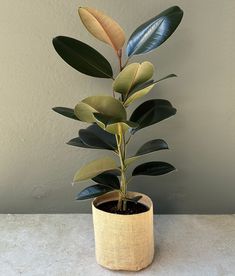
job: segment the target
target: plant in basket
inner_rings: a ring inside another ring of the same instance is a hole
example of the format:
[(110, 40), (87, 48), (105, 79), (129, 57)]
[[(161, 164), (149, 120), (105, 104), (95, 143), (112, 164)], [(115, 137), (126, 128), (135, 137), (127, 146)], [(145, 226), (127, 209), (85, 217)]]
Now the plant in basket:
[[(143, 160), (145, 155), (161, 150), (168, 149), (168, 144), (162, 139), (154, 139), (146, 142), (140, 146), (134, 155), (129, 155), (127, 146), (136, 133), (176, 114), (176, 110), (168, 100), (162, 99), (152, 99), (140, 103), (141, 99), (150, 92), (159, 82), (177, 75), (171, 74), (159, 79), (154, 80), (154, 66), (150, 61), (136, 62), (130, 63), (131, 59), (136, 55), (147, 53), (155, 49), (167, 40), (176, 29), (182, 20), (183, 12), (179, 7), (173, 6), (139, 26), (132, 34), (127, 42), (125, 52), (127, 56), (123, 62), (125, 38), (125, 33), (118, 23), (104, 13), (93, 8), (85, 7), (79, 7), (78, 12), (82, 22), (88, 31), (99, 40), (112, 47), (117, 58), (119, 66), (119, 72), (114, 75), (112, 67), (107, 59), (95, 49), (80, 40), (64, 36), (54, 37), (53, 44), (55, 49), (62, 59), (79, 72), (93, 77), (110, 79), (110, 95), (90, 95), (76, 104), (74, 108), (60, 107), (52, 108), (55, 112), (74, 120), (85, 122), (89, 124), (87, 128), (79, 130), (79, 136), (70, 140), (67, 144), (89, 150), (95, 149), (106, 150), (113, 152), (113, 157), (108, 156), (92, 161), (81, 168), (76, 172), (72, 182), (77, 183), (92, 179), (93, 184), (79, 192), (76, 199), (81, 200), (93, 198), (92, 206), (96, 248), (96, 258), (98, 263), (107, 268), (118, 270), (139, 270), (147, 266), (152, 262), (154, 253), (153, 226), (153, 209), (151, 199), (144, 194), (128, 191), (128, 185), (137, 175), (156, 176), (161, 175), (174, 171), (175, 167), (167, 162), (159, 161), (144, 162), (134, 168), (130, 175), (130, 165), (134, 165), (137, 160)], [(127, 109), (134, 103), (139, 104), (128, 118)]]

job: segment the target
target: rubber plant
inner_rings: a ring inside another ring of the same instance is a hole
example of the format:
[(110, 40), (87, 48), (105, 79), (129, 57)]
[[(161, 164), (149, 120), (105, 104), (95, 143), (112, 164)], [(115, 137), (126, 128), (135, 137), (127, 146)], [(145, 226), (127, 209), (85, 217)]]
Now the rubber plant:
[(119, 71), (115, 76), (112, 67), (107, 59), (95, 49), (83, 42), (70, 37), (58, 36), (53, 39), (54, 48), (63, 60), (79, 72), (93, 77), (110, 79), (110, 95), (91, 95), (77, 103), (75, 108), (59, 107), (52, 108), (55, 112), (74, 120), (85, 122), (91, 125), (84, 129), (79, 130), (79, 136), (69, 141), (68, 145), (89, 149), (109, 150), (119, 157), (119, 165), (116, 158), (105, 157), (91, 162), (76, 172), (73, 181), (75, 183), (91, 179), (96, 183), (81, 191), (77, 196), (77, 200), (89, 199), (114, 190), (118, 191), (119, 195), (117, 206), (117, 211), (125, 211), (128, 201), (136, 202), (140, 200), (140, 195), (132, 198), (127, 196), (127, 190), (128, 184), (133, 177), (140, 175), (156, 176), (165, 174), (175, 170), (175, 167), (168, 163), (160, 161), (147, 162), (135, 167), (127, 180), (127, 172), (131, 164), (148, 154), (161, 150), (168, 149), (168, 144), (162, 139), (154, 139), (143, 144), (132, 157), (127, 154), (128, 143), (136, 133), (150, 126), (176, 114), (176, 110), (168, 100), (162, 99), (153, 99), (145, 101), (138, 106), (128, 119), (127, 110), (133, 103), (137, 103), (155, 87), (160, 81), (177, 76), (173, 73), (157, 80), (153, 80), (154, 68), (152, 63), (148, 61), (129, 63), (134, 56), (147, 53), (157, 48), (169, 38), (179, 25), (183, 16), (183, 12), (178, 6), (173, 6), (139, 26), (132, 34), (126, 44), (126, 58), (123, 62), (125, 38), (125, 33), (118, 23), (104, 13), (89, 7), (79, 7), (78, 12), (82, 22), (88, 31), (96, 38), (112, 47), (117, 58), (119, 66)]

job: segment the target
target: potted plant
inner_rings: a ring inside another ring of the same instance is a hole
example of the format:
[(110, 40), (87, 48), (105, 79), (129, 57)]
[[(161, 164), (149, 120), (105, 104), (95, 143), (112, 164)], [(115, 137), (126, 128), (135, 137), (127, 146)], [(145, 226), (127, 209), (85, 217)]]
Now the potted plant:
[(169, 101), (162, 99), (151, 99), (140, 104), (128, 118), (127, 111), (128, 107), (150, 92), (159, 81), (176, 76), (172, 74), (158, 80), (153, 80), (154, 66), (149, 60), (141, 63), (130, 63), (130, 59), (137, 55), (146, 53), (155, 49), (168, 39), (178, 26), (183, 16), (183, 12), (178, 6), (173, 6), (139, 26), (132, 34), (127, 43), (126, 50), (127, 58), (123, 64), (123, 48), (125, 41), (125, 33), (118, 23), (104, 13), (90, 7), (80, 7), (78, 11), (82, 22), (86, 28), (93, 36), (111, 46), (116, 54), (119, 66), (119, 72), (114, 76), (112, 68), (106, 58), (93, 48), (83, 42), (70, 37), (58, 36), (53, 39), (54, 48), (64, 61), (80, 72), (93, 77), (111, 79), (109, 95), (90, 95), (76, 104), (75, 108), (59, 107), (52, 108), (54, 111), (69, 118), (92, 124), (86, 128), (79, 131), (79, 136), (69, 141), (68, 145), (89, 149), (98, 149), (111, 151), (115, 157), (103, 157), (84, 166), (75, 174), (73, 181), (75, 183), (92, 179), (95, 183), (81, 191), (77, 196), (78, 200), (95, 198), (92, 203), (92, 207), (96, 249), (96, 257), (99, 264), (110, 269), (119, 270), (128, 270), (137, 271), (147, 266), (152, 262), (154, 254), (153, 223), (153, 208), (151, 199), (144, 194), (128, 191), (128, 184), (135, 176), (142, 175), (152, 176), (163, 175), (176, 169), (167, 162), (155, 161), (144, 163), (135, 167), (130, 177), (127, 173), (131, 164), (150, 153), (161, 150), (168, 149), (167, 143), (162, 139), (156, 139), (146, 142), (137, 150), (136, 154), (129, 156), (127, 150), (128, 144), (136, 132), (161, 121), (174, 115), (176, 110)]

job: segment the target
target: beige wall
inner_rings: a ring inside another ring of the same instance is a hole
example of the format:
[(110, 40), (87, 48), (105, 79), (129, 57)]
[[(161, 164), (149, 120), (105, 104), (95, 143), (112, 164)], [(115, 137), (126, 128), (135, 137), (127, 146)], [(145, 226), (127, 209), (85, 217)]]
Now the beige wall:
[(83, 1), (49, 0), (1, 0), (0, 19), (1, 42), (0, 47), (0, 99), (0, 212), (23, 213), (44, 212), (90, 212), (90, 202), (78, 202), (74, 200), (75, 195), (86, 183), (72, 187), (71, 182), (74, 172), (87, 161), (106, 154), (96, 150), (90, 151), (68, 146), (64, 143), (77, 135), (77, 131), (84, 125), (57, 115), (50, 110), (54, 106), (73, 106), (84, 97), (98, 93), (110, 93), (110, 80), (91, 78), (77, 72), (65, 64), (53, 50), (51, 39), (57, 35), (67, 35), (83, 40), (102, 52), (117, 70), (117, 65), (112, 49), (98, 41), (85, 31), (77, 15), (77, 7), (86, 5), (95, 7), (104, 11), (115, 18), (124, 28), (128, 37), (138, 25), (168, 7), (177, 4), (185, 11), (183, 22), (173, 36), (157, 50), (132, 60), (151, 60), (156, 68), (156, 78), (174, 72), (180, 77), (163, 82), (156, 87), (148, 98), (160, 97), (170, 100), (178, 109), (177, 115), (166, 121), (137, 133), (130, 147), (130, 153), (134, 152), (141, 143), (154, 138), (163, 138), (169, 143), (171, 150), (150, 155), (146, 160), (162, 160), (170, 162), (178, 168), (177, 172), (165, 176), (153, 178), (138, 177), (128, 188), (149, 194), (153, 198), (157, 212), (186, 213), (213, 212), (218, 213), (235, 212), (234, 194), (235, 190), (234, 172), (235, 146), (235, 88), (234, 81), (235, 57), (234, 52), (235, 0), (147, 0), (101, 0)]

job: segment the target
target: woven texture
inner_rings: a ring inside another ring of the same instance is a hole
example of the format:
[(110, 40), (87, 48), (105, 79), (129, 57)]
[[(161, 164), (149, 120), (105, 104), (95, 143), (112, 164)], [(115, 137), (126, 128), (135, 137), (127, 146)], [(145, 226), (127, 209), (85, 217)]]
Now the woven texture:
[(118, 195), (116, 192), (112, 192), (96, 198), (93, 202), (92, 207), (96, 249), (96, 257), (98, 264), (113, 270), (122, 270), (137, 271), (146, 267), (152, 262), (154, 254), (153, 222), (153, 208), (151, 199), (145, 195), (133, 192), (129, 192), (129, 196), (143, 195), (140, 202), (149, 207), (149, 210), (143, 213), (131, 215), (126, 215), (114, 214), (102, 211), (96, 208), (96, 206), (104, 202), (110, 201), (118, 199)]

